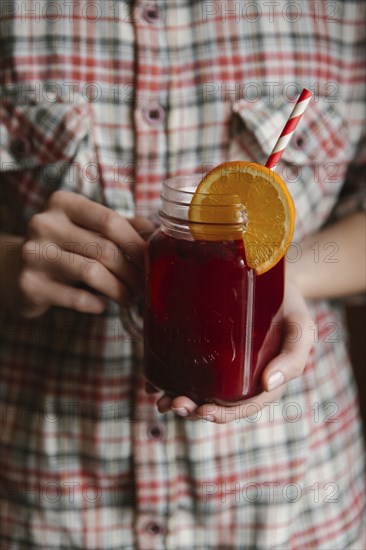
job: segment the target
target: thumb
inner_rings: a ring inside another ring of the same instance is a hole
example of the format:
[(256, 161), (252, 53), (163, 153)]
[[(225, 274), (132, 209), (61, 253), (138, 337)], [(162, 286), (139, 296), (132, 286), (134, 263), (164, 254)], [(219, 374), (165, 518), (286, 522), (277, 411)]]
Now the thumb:
[(265, 391), (271, 391), (289, 381), (302, 375), (313, 343), (313, 333), (311, 330), (312, 320), (310, 316), (306, 314), (293, 314), (285, 318), (283, 328), (283, 339), (281, 349), (278, 355), (268, 364), (263, 373), (262, 378), (262, 385)]

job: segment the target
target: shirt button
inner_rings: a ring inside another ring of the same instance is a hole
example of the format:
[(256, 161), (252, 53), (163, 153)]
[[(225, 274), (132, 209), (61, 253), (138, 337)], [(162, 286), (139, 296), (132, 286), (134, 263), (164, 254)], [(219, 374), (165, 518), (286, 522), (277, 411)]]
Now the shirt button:
[(160, 522), (156, 521), (152, 521), (147, 524), (145, 528), (147, 533), (154, 535), (161, 535), (165, 533), (165, 526)]
[(298, 149), (302, 149), (304, 146), (305, 141), (303, 137), (302, 136), (298, 136), (295, 140), (295, 145)]
[(11, 142), (10, 146), (10, 150), (13, 155), (17, 158), (25, 157), (28, 156), (31, 150), (31, 145), (28, 139), (27, 138), (19, 137), (20, 138), (16, 138)]
[(144, 6), (143, 10), (142, 15), (146, 22), (150, 23), (154, 23), (158, 21), (159, 19), (159, 8), (154, 4), (148, 4)]
[(165, 431), (163, 426), (161, 425), (155, 424), (148, 427), (147, 434), (149, 439), (160, 440), (160, 441), (164, 439)]
[(145, 120), (149, 125), (153, 126), (160, 125), (164, 121), (165, 117), (165, 111), (160, 104), (156, 102), (149, 105), (143, 108), (143, 115)]

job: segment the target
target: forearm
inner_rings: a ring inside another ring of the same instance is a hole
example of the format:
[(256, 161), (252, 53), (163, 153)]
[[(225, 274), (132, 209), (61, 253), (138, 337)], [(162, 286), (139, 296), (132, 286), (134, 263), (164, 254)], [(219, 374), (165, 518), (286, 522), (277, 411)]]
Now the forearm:
[(366, 216), (362, 213), (355, 213), (343, 219), (315, 234), (301, 242), (297, 250), (297, 258), (288, 256), (287, 272), (297, 283), (304, 297), (311, 299), (334, 298), (344, 297), (364, 292), (366, 284), (365, 252), (366, 248)]

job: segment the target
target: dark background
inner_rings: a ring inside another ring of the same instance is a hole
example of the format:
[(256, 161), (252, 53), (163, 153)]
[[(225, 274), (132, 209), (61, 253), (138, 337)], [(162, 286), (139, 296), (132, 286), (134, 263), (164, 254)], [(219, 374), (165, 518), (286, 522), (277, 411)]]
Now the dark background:
[(350, 334), (350, 353), (354, 368), (356, 380), (358, 384), (360, 406), (364, 424), (364, 433), (366, 439), (366, 305), (349, 305), (347, 308), (347, 317)]

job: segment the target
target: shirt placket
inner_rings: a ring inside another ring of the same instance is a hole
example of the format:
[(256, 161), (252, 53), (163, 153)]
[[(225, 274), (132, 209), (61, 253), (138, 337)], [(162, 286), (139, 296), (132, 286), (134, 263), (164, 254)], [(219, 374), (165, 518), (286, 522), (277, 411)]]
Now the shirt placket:
[[(132, 13), (136, 42), (135, 106), (134, 111), (135, 141), (135, 163), (134, 194), (137, 214), (146, 216), (153, 214), (159, 198), (161, 185), (166, 173), (166, 141), (167, 89), (165, 76), (167, 72), (166, 61), (162, 52), (164, 48), (164, 4), (145, 1), (136, 2)], [(139, 378), (136, 389), (136, 399), (135, 416), (132, 429), (133, 437), (133, 460), (136, 502), (136, 515), (135, 528), (137, 548), (150, 550), (166, 548), (166, 539), (169, 528), (169, 460), (167, 449), (167, 423), (165, 418), (156, 411), (156, 397), (146, 394), (143, 379)]]
[(136, 39), (136, 60), (134, 124), (135, 128), (135, 164), (134, 195), (137, 213), (144, 216), (153, 214), (157, 207), (162, 182), (166, 176), (166, 160), (167, 140), (166, 130), (167, 112), (167, 80), (169, 72), (166, 51), (166, 36), (164, 26), (165, 9), (164, 4), (145, 1), (136, 2), (133, 13)]
[(136, 547), (142, 550), (158, 550), (167, 548), (167, 542), (172, 523), (170, 499), (170, 488), (174, 480), (172, 474), (172, 466), (168, 450), (168, 437), (169, 423), (166, 418), (156, 412), (155, 398), (143, 395), (144, 390), (141, 386), (138, 391), (135, 420), (132, 427), (133, 439), (133, 459), (136, 509), (135, 524)]

